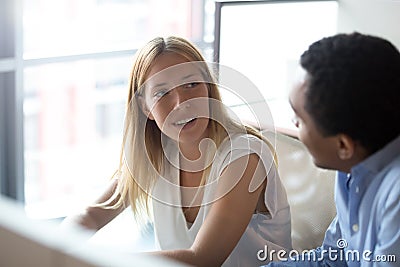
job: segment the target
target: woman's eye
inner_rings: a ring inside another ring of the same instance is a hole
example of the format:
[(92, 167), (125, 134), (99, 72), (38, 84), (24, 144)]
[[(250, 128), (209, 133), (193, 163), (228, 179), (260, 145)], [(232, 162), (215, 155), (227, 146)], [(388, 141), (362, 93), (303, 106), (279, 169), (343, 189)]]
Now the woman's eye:
[(183, 85), (185, 87), (183, 88), (188, 88), (188, 89), (196, 87), (199, 83), (197, 82), (190, 82), (192, 83), (187, 83)]
[(162, 89), (164, 90), (159, 90), (153, 94), (153, 97), (160, 98), (164, 96), (168, 93), (168, 90), (166, 90)]

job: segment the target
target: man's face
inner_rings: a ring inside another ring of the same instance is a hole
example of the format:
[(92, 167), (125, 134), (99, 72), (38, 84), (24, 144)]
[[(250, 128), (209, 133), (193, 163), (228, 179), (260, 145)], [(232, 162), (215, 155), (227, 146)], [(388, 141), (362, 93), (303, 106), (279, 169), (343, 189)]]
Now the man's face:
[(324, 137), (317, 127), (313, 119), (305, 109), (306, 93), (308, 89), (308, 74), (305, 72), (299, 76), (289, 96), (289, 101), (294, 112), (294, 116), (293, 121), (299, 132), (298, 133), (299, 138), (307, 148), (313, 159), (315, 165), (322, 168), (333, 169), (337, 169), (340, 165), (340, 160), (337, 155), (337, 148), (338, 140), (336, 136)]

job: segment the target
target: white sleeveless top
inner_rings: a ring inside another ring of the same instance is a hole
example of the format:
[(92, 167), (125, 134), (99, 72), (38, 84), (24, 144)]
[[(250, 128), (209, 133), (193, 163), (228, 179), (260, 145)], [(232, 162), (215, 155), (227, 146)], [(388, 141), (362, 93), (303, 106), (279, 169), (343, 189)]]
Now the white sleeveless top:
[[(256, 254), (267, 246), (269, 251), (273, 250), (278, 251), (282, 249), (287, 250), (291, 249), (291, 231), (290, 210), (285, 191), (275, 167), (270, 149), (264, 142), (254, 136), (246, 134), (237, 134), (232, 137), (230, 142), (224, 142), (219, 148), (210, 171), (206, 184), (214, 184), (205, 189), (202, 203), (211, 203), (215, 197), (215, 189), (218, 184), (217, 179), (228, 164), (239, 158), (252, 153), (258, 154), (267, 172), (267, 185), (265, 191), (264, 201), (269, 213), (265, 214), (258, 213), (253, 215), (248, 226), (237, 245), (222, 266), (257, 266), (268, 263), (271, 259), (260, 261)], [(162, 176), (156, 183), (153, 192), (153, 201), (152, 199), (156, 244), (160, 250), (186, 249), (191, 247), (210, 209), (210, 204), (202, 205), (195, 220), (191, 225), (187, 223), (181, 207), (181, 194), (179, 186), (179, 170), (166, 163)], [(178, 152), (170, 158), (175, 166), (179, 165)], [(167, 151), (173, 151), (170, 146)], [(233, 206), (231, 212), (236, 212)]]

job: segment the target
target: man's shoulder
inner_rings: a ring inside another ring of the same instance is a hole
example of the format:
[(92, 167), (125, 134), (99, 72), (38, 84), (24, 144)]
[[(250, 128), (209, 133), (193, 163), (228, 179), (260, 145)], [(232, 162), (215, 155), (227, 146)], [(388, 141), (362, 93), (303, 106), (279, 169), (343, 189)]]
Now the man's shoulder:
[(393, 161), (388, 165), (383, 174), (382, 180), (380, 182), (379, 188), (376, 194), (377, 199), (379, 199), (382, 208), (390, 206), (399, 202), (400, 196), (400, 156)]

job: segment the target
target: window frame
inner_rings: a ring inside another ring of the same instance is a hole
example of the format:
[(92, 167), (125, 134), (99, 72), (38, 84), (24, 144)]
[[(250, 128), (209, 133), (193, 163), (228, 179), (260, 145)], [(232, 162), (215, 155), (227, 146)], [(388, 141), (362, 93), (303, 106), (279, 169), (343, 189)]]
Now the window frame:
[(4, 51), (0, 51), (0, 153), (0, 193), (19, 202), (24, 202), (24, 169), (23, 122), (23, 58), (22, 35), (22, 0), (5, 0), (1, 2), (0, 15), (0, 47), (5, 47)]

